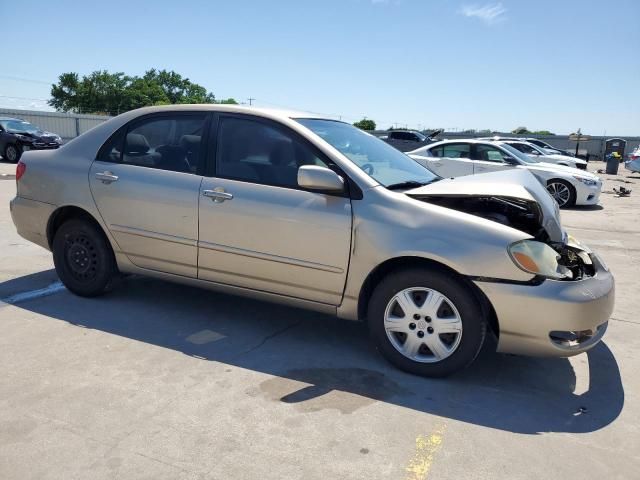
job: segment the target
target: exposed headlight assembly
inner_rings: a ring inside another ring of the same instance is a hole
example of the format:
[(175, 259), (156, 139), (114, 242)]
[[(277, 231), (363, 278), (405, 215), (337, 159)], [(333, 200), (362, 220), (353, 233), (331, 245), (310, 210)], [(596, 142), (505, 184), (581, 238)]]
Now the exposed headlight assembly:
[(533, 240), (523, 240), (512, 244), (509, 248), (510, 257), (519, 268), (529, 273), (556, 280), (572, 278), (572, 272), (567, 268), (558, 263), (560, 256), (556, 251), (547, 244)]
[(597, 185), (597, 181), (589, 178), (578, 176), (573, 176), (573, 178), (588, 186), (593, 186)]

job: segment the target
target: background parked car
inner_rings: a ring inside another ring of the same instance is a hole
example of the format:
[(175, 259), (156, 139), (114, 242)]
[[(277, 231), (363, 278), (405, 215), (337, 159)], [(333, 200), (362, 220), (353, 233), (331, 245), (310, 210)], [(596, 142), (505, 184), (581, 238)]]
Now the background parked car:
[(533, 174), (545, 185), (560, 207), (566, 207), (574, 205), (590, 205), (597, 204), (602, 186), (602, 181), (591, 173), (562, 165), (540, 162), (526, 155), (504, 142), (473, 139), (465, 140), (448, 140), (434, 143), (410, 152), (409, 156), (442, 177), (455, 177), (517, 168), (529, 170)]
[(625, 162), (625, 168), (633, 172), (640, 172), (640, 146), (638, 146), (633, 152), (629, 154), (628, 158)]
[(0, 153), (6, 161), (17, 163), (24, 151), (31, 150), (56, 149), (63, 143), (62, 138), (55, 133), (44, 131), (37, 126), (21, 119), (6, 117), (0, 117)]
[(549, 154), (543, 149), (531, 143), (522, 141), (505, 141), (505, 143), (534, 159), (548, 163), (554, 163), (584, 170), (587, 170), (587, 161), (574, 157), (558, 154)]
[(532, 144), (542, 149), (547, 154), (565, 155), (566, 156), (575, 157), (574, 153), (568, 150), (560, 149), (549, 144), (539, 139), (533, 138), (511, 137), (507, 137), (496, 136), (492, 137), (482, 137), (481, 140), (488, 140), (511, 141), (524, 141)]
[(434, 142), (436, 136), (440, 134), (444, 130), (436, 130), (427, 135), (415, 130), (391, 130), (378, 137), (402, 152), (406, 152)]

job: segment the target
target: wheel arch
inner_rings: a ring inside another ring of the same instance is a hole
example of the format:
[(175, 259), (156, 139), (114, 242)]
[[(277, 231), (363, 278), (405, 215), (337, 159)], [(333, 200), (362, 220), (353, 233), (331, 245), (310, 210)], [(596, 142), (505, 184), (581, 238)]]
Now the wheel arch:
[(94, 224), (105, 237), (113, 249), (108, 236), (100, 224), (91, 213), (80, 207), (72, 205), (68, 205), (57, 208), (51, 215), (48, 220), (46, 229), (47, 241), (50, 248), (52, 247), (53, 241), (55, 234), (61, 225), (68, 220), (73, 219), (84, 219)]
[(393, 272), (404, 269), (420, 267), (428, 269), (434, 269), (456, 277), (463, 281), (473, 293), (476, 298), (483, 309), (483, 313), (488, 322), (489, 327), (496, 337), (499, 337), (499, 323), (494, 309), (486, 295), (466, 276), (446, 265), (437, 261), (428, 258), (415, 256), (403, 256), (386, 260), (374, 268), (369, 274), (365, 280), (359, 294), (357, 307), (358, 311), (358, 318), (363, 320), (367, 318), (369, 300), (375, 288), (383, 278)]

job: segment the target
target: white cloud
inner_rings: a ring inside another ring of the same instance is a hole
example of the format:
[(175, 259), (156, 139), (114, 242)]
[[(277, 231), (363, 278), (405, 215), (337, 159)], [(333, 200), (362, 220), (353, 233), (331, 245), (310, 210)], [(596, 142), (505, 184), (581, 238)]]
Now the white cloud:
[(489, 25), (502, 21), (506, 18), (504, 14), (508, 11), (503, 7), (502, 3), (495, 3), (491, 4), (487, 4), (482, 6), (474, 5), (464, 5), (459, 11), (460, 14), (470, 18), (476, 18)]

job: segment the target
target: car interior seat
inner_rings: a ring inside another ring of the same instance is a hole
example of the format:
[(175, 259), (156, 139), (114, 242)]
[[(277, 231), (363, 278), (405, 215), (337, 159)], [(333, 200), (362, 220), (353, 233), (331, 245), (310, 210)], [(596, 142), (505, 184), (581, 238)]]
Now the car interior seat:
[(153, 152), (150, 153), (151, 148), (145, 136), (141, 134), (129, 133), (126, 137), (123, 162), (144, 166), (155, 167), (160, 154)]

